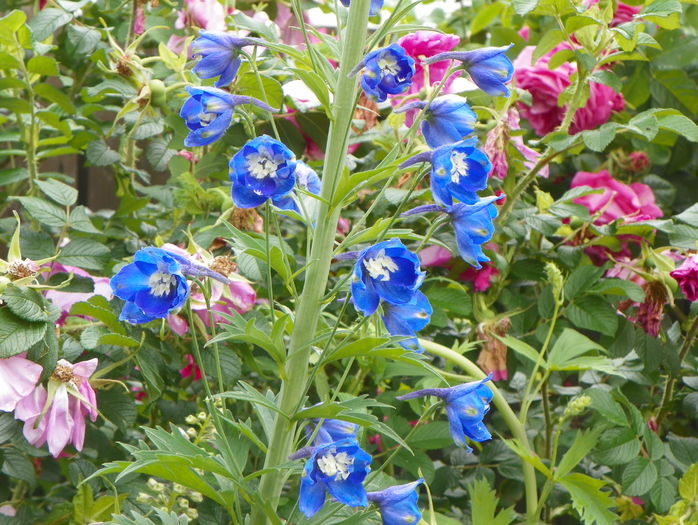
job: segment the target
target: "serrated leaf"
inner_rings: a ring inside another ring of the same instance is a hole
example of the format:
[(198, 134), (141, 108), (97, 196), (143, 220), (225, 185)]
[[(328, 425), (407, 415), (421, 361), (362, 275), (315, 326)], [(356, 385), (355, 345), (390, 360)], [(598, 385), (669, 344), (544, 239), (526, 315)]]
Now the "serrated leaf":
[(679, 481), (679, 492), (682, 498), (693, 503), (698, 500), (698, 463), (695, 463), (688, 469)]
[[(480, 478), (469, 484), (466, 487), (470, 496), (472, 525), (507, 525), (514, 521), (515, 515), (513, 507), (506, 508), (497, 513), (496, 510), (499, 500), (495, 492), (485, 478)], [(436, 522), (441, 524), (441, 521)]]
[(10, 284), (6, 288), (1, 297), (4, 302), (11, 311), (20, 318), (30, 321), (48, 321), (48, 315), (45, 306), (45, 299), (37, 292), (29, 288), (21, 288)]
[(69, 52), (71, 56), (82, 55), (89, 55), (95, 50), (101, 39), (101, 33), (96, 29), (91, 27), (74, 25), (70, 25), (66, 30), (67, 46)]
[(675, 114), (667, 115), (658, 118), (658, 124), (660, 128), (672, 131), (682, 136), (692, 142), (698, 142), (698, 126), (689, 118), (683, 115)]
[(660, 478), (650, 491), (650, 500), (658, 512), (663, 513), (668, 512), (672, 505), (676, 500), (677, 492), (674, 484), (670, 479), (664, 478)]
[(618, 516), (609, 509), (615, 506), (614, 500), (610, 497), (609, 493), (601, 490), (605, 486), (605, 482), (590, 477), (583, 474), (575, 473), (567, 475), (558, 482), (571, 494), (573, 506), (581, 516), (584, 523), (588, 525), (615, 525), (618, 521)]
[(608, 430), (602, 435), (594, 454), (602, 464), (613, 466), (622, 465), (628, 463), (637, 457), (641, 449), (641, 443), (631, 428), (619, 428), (615, 427)]
[(33, 56), (27, 63), (26, 67), (29, 72), (45, 76), (55, 76), (59, 75), (58, 64), (55, 59), (47, 56)]
[(589, 292), (594, 293), (616, 295), (620, 295), (628, 298), (635, 302), (642, 303), (645, 299), (645, 294), (642, 288), (633, 282), (626, 280), (611, 278), (613, 279), (603, 279), (596, 282), (589, 290)]
[(70, 226), (75, 230), (86, 233), (93, 233), (98, 234), (102, 233), (93, 225), (84, 206), (78, 206), (71, 210), (69, 220)]
[(107, 261), (111, 252), (109, 248), (98, 242), (89, 239), (79, 238), (75, 238), (64, 247), (56, 260), (64, 264), (90, 270), (101, 270)]
[(44, 194), (60, 205), (65, 206), (72, 206), (77, 201), (78, 191), (74, 188), (62, 182), (52, 179), (45, 180), (38, 180), (36, 183)]
[(613, 122), (609, 122), (604, 124), (597, 129), (584, 131), (582, 133), (582, 137), (585, 145), (590, 149), (597, 152), (603, 152), (615, 137), (617, 130), (622, 127), (620, 124)]
[(605, 335), (611, 336), (615, 334), (618, 324), (617, 316), (614, 309), (605, 300), (600, 297), (592, 296), (583, 296), (576, 299), (568, 308), (566, 312), (566, 316), (573, 324), (579, 328), (593, 330), (597, 331)]
[(125, 434), (133, 425), (136, 419), (136, 409), (132, 396), (126, 393), (121, 388), (114, 388), (107, 390), (99, 390), (97, 400), (100, 411), (104, 417), (113, 423)]
[(641, 496), (647, 493), (657, 481), (658, 475), (656, 467), (649, 459), (642, 457), (637, 457), (628, 464), (623, 472), (622, 478), (622, 482), (625, 494), (629, 496)]
[(116, 163), (121, 159), (118, 153), (112, 150), (101, 140), (96, 140), (87, 145), (86, 154), (87, 159), (93, 166), (107, 166)]
[(609, 392), (598, 387), (586, 390), (585, 395), (588, 395), (592, 401), (590, 407), (598, 412), (607, 420), (617, 425), (627, 427), (629, 426), (628, 417), (623, 410), (620, 404), (614, 400)]
[(165, 170), (170, 159), (176, 154), (176, 149), (169, 148), (170, 140), (159, 138), (154, 138), (150, 142), (146, 151), (146, 157), (152, 168), (157, 171)]
[(77, 112), (77, 110), (68, 96), (64, 92), (49, 84), (45, 83), (40, 83), (33, 87), (34, 92), (36, 95), (56, 104), (68, 114), (73, 114)]
[(52, 227), (60, 228), (63, 227), (66, 221), (66, 211), (54, 204), (40, 197), (16, 197), (29, 214), (42, 224)]
[(42, 41), (46, 39), (50, 36), (58, 29), (68, 23), (73, 17), (68, 13), (60, 9), (50, 8), (46, 8), (40, 11), (29, 21), (28, 25), (35, 40)]
[(42, 339), (47, 328), (48, 324), (44, 322), (32, 322), (22, 319), (14, 314), (7, 308), (0, 308), (0, 358), (7, 358), (25, 351)]

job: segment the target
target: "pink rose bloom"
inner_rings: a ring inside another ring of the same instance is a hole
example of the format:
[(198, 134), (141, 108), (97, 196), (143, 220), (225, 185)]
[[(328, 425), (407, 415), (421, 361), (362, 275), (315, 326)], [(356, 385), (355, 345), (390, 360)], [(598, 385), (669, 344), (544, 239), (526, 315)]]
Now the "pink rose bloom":
[(571, 187), (586, 186), (603, 189), (603, 193), (587, 195), (574, 200), (575, 204), (580, 204), (586, 207), (592, 215), (603, 209), (602, 214), (595, 220), (595, 224), (604, 225), (621, 218), (626, 222), (636, 222), (658, 218), (662, 216), (662, 211), (656, 205), (654, 195), (650, 187), (641, 183), (633, 183), (627, 185), (613, 178), (606, 169), (596, 173), (578, 172), (574, 177), (571, 183)]
[[(554, 54), (569, 46), (561, 45), (555, 48), (531, 65), (534, 46), (526, 46), (514, 62), (514, 77), (517, 86), (530, 92), (532, 96), (532, 105), (518, 104), (523, 117), (528, 121), (539, 137), (551, 132), (562, 123), (566, 107), (559, 107), (557, 101), (561, 92), (570, 85), (570, 78), (577, 68), (574, 64), (564, 63), (551, 71), (548, 67), (548, 62)], [(617, 93), (607, 86), (590, 82), (590, 96), (585, 106), (576, 111), (570, 130), (573, 133), (598, 127), (608, 121), (613, 111), (621, 111), (624, 107), (623, 95)]]
[(670, 272), (671, 277), (677, 281), (683, 293), (689, 301), (694, 301), (698, 300), (698, 255), (694, 254), (687, 257), (679, 267)]
[(80, 293), (66, 292), (59, 290), (47, 290), (44, 296), (61, 309), (62, 315), (57, 324), (62, 325), (72, 306), (76, 303), (86, 301), (95, 295), (101, 295), (109, 300), (113, 297), (111, 288), (108, 277), (97, 277), (93, 276), (86, 271), (78, 267), (63, 265), (55, 262), (51, 264), (51, 271), (48, 276), (58, 273), (72, 273), (78, 276), (90, 278), (94, 283), (94, 291), (90, 293)]
[(139, 3), (136, 8), (133, 25), (133, 31), (134, 35), (140, 35), (144, 33), (145, 29), (145, 12), (143, 4)]
[(432, 245), (418, 252), (421, 266), (428, 267), (449, 267), (452, 256), (450, 251), (438, 245)]
[[(615, 27), (624, 23), (631, 22), (634, 20), (634, 16), (640, 12), (642, 6), (631, 6), (620, 1), (618, 1), (616, 10), (614, 14), (613, 18), (609, 24), (609, 27)], [(589, 0), (584, 4), (589, 7), (598, 3), (598, 0)]]
[(83, 449), (85, 433), (85, 417), (89, 416), (93, 422), (98, 416), (95, 393), (89, 382), (89, 378), (97, 368), (98, 360), (94, 359), (74, 364), (62, 359), (58, 363), (49, 381), (53, 394), (50, 399), (46, 390), (41, 384), (28, 396), (18, 403), (15, 412), (15, 417), (24, 421), (24, 435), (31, 444), (38, 448), (47, 442), (50, 453), (57, 458), (70, 442), (79, 451)]
[(180, 376), (183, 378), (187, 378), (193, 376), (192, 381), (198, 381), (202, 378), (201, 369), (197, 366), (193, 357), (191, 354), (188, 354), (184, 356), (188, 364), (183, 367), (180, 371)]
[[(477, 270), (473, 268), (469, 268), (458, 276), (460, 280), (472, 283), (474, 291), (479, 292), (487, 291), (493, 278), (499, 273), (496, 267), (489, 265), (483, 265), (482, 269)], [(433, 267), (452, 268), (452, 255), (450, 251), (440, 246), (432, 245), (419, 252), (421, 266), (426, 267)], [(493, 245), (489, 244), (488, 248), (493, 249)]]
[(483, 264), (481, 269), (477, 269), (470, 267), (460, 275), (460, 280), (473, 283), (473, 288), (475, 292), (486, 292), (489, 288), (492, 282), (493, 278), (497, 276), (499, 272), (497, 268), (488, 264)]
[[(406, 93), (408, 95), (418, 92), (425, 87), (426, 77), (425, 79), (424, 69), (421, 65), (421, 59), (430, 57), (443, 52), (450, 51), (459, 44), (460, 39), (457, 35), (444, 34), (433, 31), (417, 31), (399, 39), (397, 43), (405, 49), (406, 53), (415, 60), (415, 73), (412, 79), (412, 83)], [(430, 85), (442, 80), (450, 64), (450, 60), (444, 60), (429, 65), (429, 79)]]
[(0, 411), (10, 412), (14, 410), (17, 404), (25, 397), (31, 394), (35, 387), (43, 370), (41, 366), (25, 358), (26, 353), (24, 353), (0, 360), (0, 407)]
[(16, 509), (11, 505), (8, 504), (0, 506), (0, 514), (12, 517), (16, 515)]
[[(185, 9), (178, 12), (178, 17), (175, 23), (175, 28), (180, 30), (189, 27), (205, 29), (211, 31), (226, 31), (225, 12), (223, 5), (216, 0), (184, 0), (184, 5)], [(182, 52), (186, 37), (171, 35), (167, 45), (169, 49), (178, 54)]]

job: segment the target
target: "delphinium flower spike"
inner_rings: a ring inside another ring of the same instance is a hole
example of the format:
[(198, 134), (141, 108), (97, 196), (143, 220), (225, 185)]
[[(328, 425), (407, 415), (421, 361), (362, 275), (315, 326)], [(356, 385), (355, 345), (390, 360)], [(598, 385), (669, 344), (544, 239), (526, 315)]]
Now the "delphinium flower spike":
[(194, 66), (193, 70), (200, 78), (205, 79), (220, 77), (215, 83), (215, 87), (222, 87), (231, 83), (237, 73), (242, 62), (240, 56), (241, 48), (245, 46), (260, 45), (265, 45), (264, 41), (258, 39), (246, 37), (238, 37), (230, 33), (214, 31), (201, 30), (198, 37), (191, 44), (193, 58), (201, 57), (200, 61)]
[(473, 441), (480, 442), (491, 439), (491, 435), (483, 422), (483, 418), (488, 411), (492, 397), (492, 391), (484, 383), (492, 379), (490, 374), (482, 380), (466, 383), (448, 388), (431, 388), (419, 390), (397, 397), (398, 400), (407, 400), (427, 396), (434, 396), (444, 400), (452, 438), (458, 446), (465, 448), (467, 452), (472, 452), (466, 441), (466, 437)]
[(277, 111), (265, 103), (253, 97), (238, 95), (233, 95), (220, 89), (209, 87), (197, 87), (187, 86), (187, 90), (191, 96), (183, 103), (180, 113), (190, 131), (184, 141), (184, 145), (189, 147), (208, 145), (220, 139), (230, 125), (235, 107), (239, 105), (251, 104), (271, 112)]

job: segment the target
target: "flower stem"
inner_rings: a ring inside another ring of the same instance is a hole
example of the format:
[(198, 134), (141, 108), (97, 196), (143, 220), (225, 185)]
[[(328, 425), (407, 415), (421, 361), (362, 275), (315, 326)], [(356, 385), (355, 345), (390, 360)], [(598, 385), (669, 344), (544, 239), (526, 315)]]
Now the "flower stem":
[[(328, 138), (328, 145), (322, 178), (321, 200), (304, 287), (300, 296), (285, 366), (285, 379), (282, 385), (278, 401), (280, 412), (291, 418), (303, 400), (308, 371), (311, 342), (314, 338), (322, 306), (322, 299), (327, 285), (337, 225), (341, 209), (337, 207), (330, 207), (338, 182), (343, 171), (351, 123), (355, 106), (357, 77), (349, 78), (349, 73), (361, 59), (367, 35), (369, 0), (354, 0), (350, 5), (347, 27), (343, 37), (342, 55), (334, 97), (334, 108)], [(275, 418), (274, 432), (270, 441), (264, 467), (270, 470), (261, 477), (258, 494), (272, 509), (276, 509), (283, 486), (285, 473), (275, 468), (284, 462), (291, 451), (296, 428), (296, 421), (289, 421), (277, 414)], [(267, 523), (262, 509), (255, 507), (252, 512), (250, 525), (260, 525)]]
[[(529, 444), (526, 430), (497, 387), (491, 382), (487, 385), (493, 391), (493, 403), (497, 408), (514, 437), (519, 440), (520, 445), (531, 455), (535, 455)], [(424, 339), (418, 340), (426, 352), (443, 358), (457, 365), (470, 375), (479, 380), (487, 376), (480, 368), (467, 358), (444, 346)], [(534, 467), (522, 459), (522, 467), (524, 479), (527, 514), (526, 524), (532, 525), (538, 522), (536, 511), (538, 501), (536, 480)]]

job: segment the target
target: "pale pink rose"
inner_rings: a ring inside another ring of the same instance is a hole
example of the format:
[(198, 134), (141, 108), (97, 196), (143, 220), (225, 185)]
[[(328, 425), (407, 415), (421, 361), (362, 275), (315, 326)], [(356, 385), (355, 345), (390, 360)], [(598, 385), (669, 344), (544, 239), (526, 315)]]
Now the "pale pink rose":
[(428, 267), (449, 267), (452, 256), (450, 251), (447, 249), (437, 245), (431, 245), (419, 252), (419, 257), (421, 266)]
[(65, 323), (65, 318), (74, 304), (80, 302), (85, 302), (95, 295), (101, 295), (110, 301), (113, 296), (109, 277), (97, 277), (93, 276), (83, 269), (54, 262), (50, 264), (51, 271), (48, 276), (58, 273), (72, 273), (75, 275), (88, 278), (92, 280), (94, 284), (93, 292), (81, 293), (66, 292), (59, 290), (46, 290), (45, 297), (62, 310), (62, 316), (56, 323), (60, 325)]
[[(49, 400), (47, 391), (42, 384), (37, 386), (31, 394), (20, 401), (15, 410), (15, 418), (24, 421), (24, 435), (31, 444), (38, 448), (47, 442), (50, 453), (57, 458), (70, 442), (79, 451), (83, 449), (85, 434), (85, 417), (89, 416), (93, 422), (97, 417), (96, 395), (89, 382), (89, 378), (94, 372), (98, 364), (98, 359), (72, 364), (65, 360), (60, 359), (49, 381), (53, 397)], [(44, 409), (49, 402), (48, 408)]]
[(650, 187), (641, 183), (633, 183), (627, 185), (613, 178), (606, 169), (596, 173), (578, 172), (574, 177), (571, 183), (571, 187), (587, 186), (597, 189), (604, 189), (603, 193), (587, 195), (574, 200), (575, 204), (580, 204), (586, 207), (592, 215), (599, 211), (603, 210), (600, 216), (595, 219), (595, 224), (603, 225), (622, 218), (626, 222), (636, 222), (658, 218), (662, 216), (662, 211), (656, 205), (654, 195)]
[(16, 515), (16, 509), (11, 505), (8, 504), (0, 506), (0, 514), (12, 517)]
[[(175, 23), (175, 29), (183, 29), (188, 27), (204, 29), (210, 31), (224, 31), (227, 29), (225, 19), (226, 14), (223, 5), (216, 0), (184, 0), (184, 10), (178, 11), (178, 17)], [(186, 37), (176, 35), (172, 34), (168, 40), (167, 47), (177, 54), (182, 52)]]
[(145, 30), (145, 13), (143, 4), (137, 3), (133, 24), (133, 35), (141, 35)]
[[(532, 64), (532, 54), (535, 46), (526, 46), (514, 62), (514, 77), (517, 87), (529, 91), (532, 97), (532, 106), (519, 102), (519, 107), (522, 117), (526, 119), (537, 134), (541, 136), (551, 132), (561, 124), (565, 114), (566, 106), (561, 107), (556, 103), (561, 92), (570, 85), (570, 79), (577, 66), (566, 62), (551, 71), (548, 67), (549, 59), (559, 51), (570, 47), (566, 44), (558, 46)], [(570, 128), (571, 133), (595, 128), (607, 122), (613, 112), (623, 110), (625, 102), (622, 95), (617, 93), (607, 86), (591, 81), (589, 98), (585, 106), (577, 110)]]
[(25, 358), (26, 353), (24, 353), (7, 358), (0, 359), (0, 411), (10, 412), (14, 410), (18, 402), (25, 397), (31, 394), (35, 387), (43, 370), (41, 366)]
[(344, 217), (340, 217), (338, 221), (337, 228), (337, 232), (341, 234), (345, 235), (349, 233), (351, 229), (351, 225), (350, 220)]
[(679, 267), (669, 273), (678, 283), (683, 293), (689, 301), (694, 301), (698, 300), (698, 255), (694, 254), (687, 257)]

